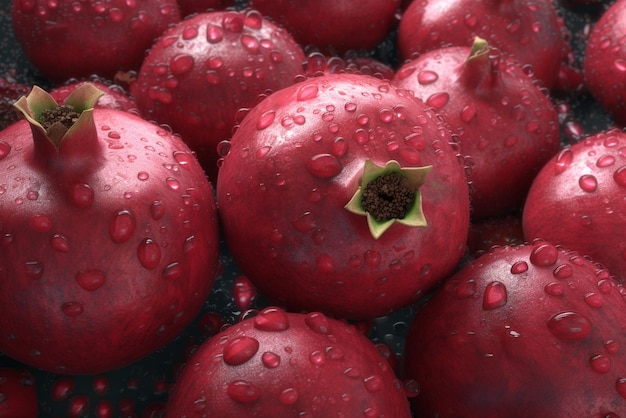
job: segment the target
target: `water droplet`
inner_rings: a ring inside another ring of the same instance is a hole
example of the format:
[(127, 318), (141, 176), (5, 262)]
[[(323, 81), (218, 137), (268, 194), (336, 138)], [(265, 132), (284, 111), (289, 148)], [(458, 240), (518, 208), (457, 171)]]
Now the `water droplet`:
[(237, 306), (240, 311), (245, 311), (249, 309), (252, 302), (256, 296), (256, 288), (247, 276), (238, 276), (235, 280), (232, 292), (234, 300)]
[(194, 25), (191, 25), (184, 27), (182, 31), (182, 39), (186, 40), (190, 40), (196, 38), (198, 35), (198, 27)]
[(328, 319), (324, 314), (317, 312), (309, 313), (305, 316), (304, 323), (313, 331), (327, 336), (330, 332), (330, 325)]
[(224, 36), (222, 28), (216, 25), (210, 24), (211, 25), (207, 25), (206, 34), (206, 36), (207, 42), (212, 43), (218, 43), (222, 41)]
[(296, 95), (297, 100), (300, 101), (304, 101), (312, 99), (318, 96), (319, 92), (319, 87), (315, 84), (309, 84), (304, 86), (299, 89)]
[(615, 163), (615, 159), (616, 158), (611, 155), (605, 155), (601, 157), (596, 161), (596, 166), (601, 168), (608, 167), (614, 164)]
[(257, 121), (256, 126), (257, 130), (262, 130), (268, 127), (274, 122), (275, 118), (275, 111), (272, 110), (264, 112)]
[(288, 388), (286, 389), (285, 389), (278, 395), (278, 399), (281, 404), (286, 405), (291, 405), (298, 401), (299, 397), (299, 394), (296, 388)]
[(4, 159), (10, 152), (11, 150), (11, 146), (7, 143), (3, 141), (0, 140), (0, 160)]
[(83, 307), (80, 303), (76, 302), (67, 302), (63, 304), (62, 303), (61, 309), (64, 314), (69, 317), (75, 317), (79, 315), (83, 312)]
[(508, 297), (507, 290), (504, 284), (498, 281), (495, 281), (488, 284), (483, 295), (483, 310), (493, 310), (503, 306), (507, 303)]
[(259, 330), (272, 332), (288, 330), (289, 326), (289, 319), (285, 311), (278, 308), (271, 307), (261, 310), (254, 318), (254, 327)]
[(603, 354), (599, 354), (591, 357), (589, 361), (590, 366), (592, 370), (598, 373), (605, 373), (609, 372), (611, 367), (611, 363), (610, 358)]
[(569, 149), (564, 149), (558, 153), (555, 159), (555, 173), (560, 174), (566, 170), (571, 164), (573, 160), (573, 152)]
[(149, 178), (149, 173), (148, 173), (144, 171), (139, 171), (137, 175), (138, 180), (143, 181), (147, 181)]
[(151, 270), (157, 267), (161, 260), (161, 248), (156, 242), (149, 238), (144, 238), (146, 239), (142, 240), (137, 249), (137, 256), (139, 261), (144, 268)]
[(619, 186), (626, 187), (626, 166), (621, 167), (615, 171), (613, 176), (614, 180)]
[(281, 362), (281, 360), (280, 356), (272, 352), (266, 352), (262, 354), (261, 360), (264, 366), (271, 369), (279, 366)]
[(128, 241), (134, 233), (136, 226), (135, 217), (127, 210), (120, 211), (114, 216), (109, 225), (109, 235), (113, 242), (118, 243), (122, 243)]
[(171, 190), (176, 191), (180, 189), (180, 183), (176, 178), (172, 177), (168, 177), (166, 180), (166, 184)]
[[(334, 361), (343, 359), (345, 357), (345, 353), (342, 349), (337, 347), (329, 346), (330, 347), (326, 347), (325, 351), (326, 357), (329, 360)], [(323, 334), (327, 334), (329, 333), (325, 333)]]
[(173, 156), (175, 160), (180, 166), (184, 168), (188, 168), (194, 164), (195, 160), (195, 158), (191, 153), (182, 151), (174, 151)]
[(592, 325), (588, 318), (579, 313), (571, 311), (566, 311), (554, 315), (548, 320), (547, 325), (550, 332), (558, 338), (565, 340), (581, 340), (589, 336), (592, 329)]
[(165, 212), (165, 208), (162, 201), (154, 201), (150, 206), (150, 213), (151, 217), (155, 220), (159, 220), (164, 216)]
[(233, 366), (244, 364), (252, 358), (257, 352), (260, 345), (258, 340), (254, 338), (245, 336), (239, 336), (229, 340), (224, 348), (223, 355), (223, 359), (226, 364)]
[(544, 291), (549, 295), (558, 297), (559, 296), (563, 295), (565, 291), (565, 287), (562, 283), (558, 282), (552, 282), (548, 284), (544, 287)]
[(476, 106), (474, 104), (470, 104), (466, 106), (461, 110), (460, 117), (461, 121), (465, 123), (468, 123), (476, 116), (477, 110)]
[(253, 36), (245, 34), (241, 36), (240, 41), (242, 45), (246, 51), (252, 54), (256, 54), (259, 53), (260, 48), (260, 44), (258, 40), (254, 37)]
[(626, 378), (618, 378), (616, 382), (616, 389), (618, 393), (622, 398), (626, 399)]
[(163, 278), (167, 280), (176, 280), (183, 276), (183, 269), (181, 265), (177, 262), (173, 262), (169, 264), (163, 269), (162, 276)]
[(556, 247), (551, 244), (543, 242), (536, 245), (533, 249), (530, 255), (530, 259), (531, 263), (538, 266), (545, 267), (555, 264), (558, 258), (558, 251)]
[(261, 392), (258, 387), (251, 383), (246, 381), (241, 380), (237, 380), (232, 382), (227, 385), (227, 394), (233, 401), (241, 403), (250, 403), (256, 401), (261, 396)]
[(33, 231), (38, 232), (47, 232), (51, 230), (53, 226), (53, 221), (49, 216), (45, 215), (33, 215), (29, 220), (29, 226)]
[(77, 207), (82, 208), (86, 208), (92, 206), (94, 199), (94, 192), (92, 188), (89, 184), (83, 183), (78, 183), (73, 185), (71, 189), (70, 196), (72, 203)]
[(329, 273), (335, 270), (333, 257), (330, 254), (324, 253), (316, 256), (316, 266), (319, 271), (323, 273)]
[(455, 291), (455, 294), (458, 299), (466, 299), (474, 296), (477, 290), (477, 285), (474, 279), (464, 280), (457, 284)]
[(426, 104), (432, 107), (437, 110), (442, 109), (449, 101), (450, 97), (448, 93), (444, 92), (438, 92), (440, 93), (435, 93), (426, 99)]
[(616, 59), (614, 62), (614, 66), (618, 71), (622, 72), (626, 72), (626, 60), (622, 59)]
[(617, 341), (613, 340), (608, 340), (604, 343), (604, 347), (608, 354), (616, 354), (619, 350), (619, 344)]
[(603, 298), (600, 294), (592, 292), (587, 294), (584, 296), (584, 300), (588, 306), (595, 308), (598, 308), (602, 307), (603, 303)]
[(520, 274), (526, 272), (528, 269), (528, 264), (524, 261), (517, 261), (512, 265), (510, 270), (512, 274)]
[(43, 264), (39, 261), (26, 261), (24, 264), (25, 268), (25, 272), (27, 276), (31, 278), (36, 280), (42, 277), (44, 272), (44, 268)]
[(309, 354), (309, 360), (312, 364), (317, 366), (322, 365), (326, 362), (326, 357), (323, 352), (316, 350)]
[(589, 175), (582, 175), (579, 179), (579, 187), (584, 191), (590, 193), (596, 191), (598, 183), (596, 177), (588, 174)]
[(423, 70), (418, 73), (417, 78), (418, 82), (423, 85), (426, 85), (431, 84), (437, 81), (439, 77), (437, 73), (429, 70)]
[(382, 388), (383, 382), (383, 381), (380, 376), (376, 375), (372, 375), (372, 376), (367, 377), (363, 380), (365, 387), (369, 392), (373, 393), (378, 392)]
[(88, 291), (94, 291), (100, 288), (105, 282), (106, 278), (105, 273), (100, 270), (94, 269), (87, 269), (85, 270), (81, 270), (75, 275), (75, 279), (80, 287)]
[(53, 249), (60, 252), (66, 253), (69, 251), (70, 247), (69, 248), (69, 243), (66, 237), (60, 234), (54, 234), (50, 239), (50, 244)]
[(328, 154), (317, 154), (310, 158), (306, 166), (307, 170), (313, 175), (320, 178), (328, 178), (333, 177), (340, 173), (342, 169), (342, 166), (339, 160), (334, 155)]

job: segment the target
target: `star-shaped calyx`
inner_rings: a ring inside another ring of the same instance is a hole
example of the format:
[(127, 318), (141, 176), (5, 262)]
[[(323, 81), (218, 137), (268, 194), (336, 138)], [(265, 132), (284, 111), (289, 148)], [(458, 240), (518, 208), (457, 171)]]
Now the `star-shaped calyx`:
[(367, 217), (368, 227), (373, 237), (377, 239), (396, 222), (404, 225), (416, 227), (421, 226), (426, 226), (427, 222), (422, 209), (422, 202), (420, 189), (433, 166), (413, 167), (401, 167), (397, 161), (391, 160), (383, 166), (379, 166), (370, 160), (366, 160), (364, 165), (359, 188), (344, 208), (350, 212)]

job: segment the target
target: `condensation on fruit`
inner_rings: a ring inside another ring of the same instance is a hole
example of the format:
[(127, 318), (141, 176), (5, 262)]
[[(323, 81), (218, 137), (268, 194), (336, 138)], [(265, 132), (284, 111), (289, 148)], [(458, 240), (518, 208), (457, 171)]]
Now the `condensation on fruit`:
[(566, 340), (581, 340), (587, 338), (591, 332), (592, 328), (591, 321), (585, 316), (577, 312), (571, 311), (565, 311), (553, 315), (547, 322), (547, 326), (550, 332), (559, 339)]

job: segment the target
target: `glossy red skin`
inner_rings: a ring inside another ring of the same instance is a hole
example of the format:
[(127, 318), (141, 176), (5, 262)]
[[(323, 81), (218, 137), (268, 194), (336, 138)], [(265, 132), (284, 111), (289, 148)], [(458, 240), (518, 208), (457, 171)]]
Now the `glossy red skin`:
[[(287, 32), (264, 18), (257, 12), (215, 11), (194, 16), (167, 30), (152, 47), (145, 59), (135, 82), (131, 84), (131, 91), (144, 117), (171, 126), (197, 154), (200, 161), (212, 180), (216, 178), (218, 154), (217, 149), (219, 143), (230, 138), (240, 108), (251, 108), (267, 94), (292, 84), (303, 72), (304, 53)], [(207, 40), (207, 27), (216, 35), (215, 39)], [(175, 62), (183, 63), (180, 69)]]
[(305, 63), (305, 73), (308, 77), (312, 77), (327, 74), (334, 74), (343, 73), (368, 75), (383, 79), (392, 79), (395, 74), (394, 68), (372, 57), (346, 57), (342, 58), (338, 56), (326, 56), (319, 52), (314, 52), (307, 55)]
[(97, 100), (95, 107), (112, 109), (130, 112), (136, 114), (140, 113), (134, 100), (122, 87), (102, 81), (71, 81), (65, 84), (57, 86), (48, 92), (54, 98), (57, 103), (64, 105), (65, 101), (72, 92), (86, 83), (92, 84), (105, 93)]
[[(225, 240), (235, 261), (262, 294), (294, 310), (320, 310), (335, 316), (362, 319), (380, 316), (413, 302), (453, 270), (464, 251), (469, 221), (468, 189), (463, 167), (446, 126), (409, 93), (396, 90), (386, 81), (363, 75), (341, 74), (316, 77), (273, 94), (250, 111), (232, 138), (229, 154), (224, 157), (217, 184), (217, 197)], [(344, 207), (357, 191), (364, 163), (368, 159), (379, 165), (395, 159), (402, 166), (434, 166), (421, 189), (423, 210), (428, 223), (427, 227), (410, 227), (396, 223), (377, 240), (372, 237), (365, 217), (348, 212)], [(322, 176), (306, 167), (321, 156), (329, 171)], [(381, 120), (384, 115), (394, 116), (388, 123)], [(260, 123), (268, 127), (258, 129)]]
[(487, 219), (477, 222), (471, 223), (468, 236), (468, 255), (476, 257), (484, 254), (496, 246), (515, 245), (521, 245), (526, 242), (524, 237), (521, 216), (513, 215), (505, 216)]
[[(609, 130), (592, 135), (565, 149), (548, 162), (536, 177), (530, 190), (523, 211), (523, 228), (526, 239), (531, 240), (537, 237), (551, 241), (588, 255), (607, 266), (611, 273), (621, 279), (626, 278), (626, 260), (624, 256), (626, 245), (623, 230), (626, 224), (626, 209), (623, 204), (626, 197), (626, 183), (623, 178), (626, 164), (626, 135), (620, 130)], [(586, 181), (591, 186), (595, 181), (597, 188), (584, 188)]]
[(38, 413), (37, 392), (33, 377), (29, 371), (23, 369), (8, 367), (0, 367), (0, 418), (38, 418)]
[[(510, 0), (426, 0), (412, 2), (407, 8), (401, 18), (398, 33), (398, 53), (403, 60), (409, 60), (420, 54), (442, 47), (471, 45), (475, 36), (479, 36), (501, 50), (513, 54), (522, 64), (531, 66), (533, 75), (539, 79), (544, 87), (551, 89), (555, 85), (565, 52), (561, 27), (558, 20), (556, 8), (552, 1)], [(517, 30), (508, 30), (511, 26)]]
[[(58, 158), (52, 158), (42, 146), (36, 153), (30, 126), (24, 119), (1, 132), (0, 141), (3, 151), (10, 150), (0, 161), (0, 170), (12, 172), (0, 182), (0, 249), (0, 336), (0, 352), (28, 365), (56, 373), (93, 374), (116, 369), (138, 360), (169, 342), (186, 327), (200, 310), (212, 286), (218, 262), (219, 241), (216, 210), (212, 187), (188, 147), (167, 131), (132, 114), (108, 109), (94, 109), (95, 150), (86, 146), (91, 134), (73, 138), (79, 141), (64, 142)], [(115, 219), (126, 210), (135, 223), (121, 223), (123, 234), (115, 233)], [(149, 238), (149, 263), (141, 263), (139, 254)], [(74, 190), (84, 191), (74, 198)], [(89, 276), (83, 272), (101, 272)]]
[(227, 8), (235, 6), (235, 0), (176, 0), (180, 7), (181, 15), (183, 18), (187, 17), (195, 13), (203, 13), (209, 11), (219, 10), (223, 10)]
[(476, 220), (513, 213), (519, 210), (534, 177), (541, 168), (559, 149), (560, 143), (558, 114), (550, 98), (538, 88), (531, 77), (527, 76), (519, 63), (494, 50), (470, 58), (471, 50), (470, 46), (456, 46), (428, 52), (405, 64), (397, 71), (392, 83), (396, 86), (410, 91), (444, 117), (458, 137), (461, 152), (472, 160), (470, 175), (472, 200), (472, 218)]
[(335, 53), (342, 54), (350, 50), (372, 50), (386, 38), (397, 25), (396, 13), (400, 8), (401, 0), (361, 0), (356, 8), (353, 1), (349, 0), (249, 0), (249, 6), (258, 10), (265, 15), (269, 16), (292, 33), (294, 37), (303, 47), (314, 46), (326, 53)]
[(13, 2), (12, 17), (13, 29), (17, 40), (32, 64), (45, 77), (54, 82), (63, 82), (71, 78), (83, 78), (94, 74), (112, 80), (117, 71), (137, 70), (154, 38), (160, 35), (169, 25), (180, 21), (180, 14), (176, 0), (137, 0), (133, 2), (122, 0), (112, 0), (105, 2), (77, 2), (73, 0), (60, 0), (53, 2), (45, 0), (17, 0)]
[[(549, 417), (566, 418), (576, 416), (598, 417), (621, 416), (626, 415), (626, 393), (619, 381), (625, 377), (626, 339), (623, 330), (626, 325), (626, 305), (622, 289), (610, 277), (608, 271), (574, 252), (556, 249), (552, 244), (541, 242), (534, 245), (498, 248), (466, 266), (451, 278), (415, 315), (409, 327), (405, 344), (405, 378), (417, 381), (421, 391), (412, 401), (416, 417), (488, 417)], [(506, 292), (506, 302), (501, 304), (495, 293)]]
[(626, 1), (618, 0), (613, 3), (601, 16), (591, 29), (584, 53), (583, 64), (587, 88), (600, 105), (610, 112), (614, 120), (621, 126), (626, 125), (626, 89), (624, 85), (624, 72), (622, 64), (626, 58), (626, 46), (622, 43), (623, 34), (626, 29)]
[[(169, 398), (165, 417), (170, 418), (199, 416), (203, 414), (222, 418), (298, 416), (333, 417), (337, 416), (354, 417), (364, 416), (396, 418), (411, 418), (410, 408), (402, 384), (385, 358), (372, 343), (352, 325), (318, 314), (287, 313), (279, 309), (270, 307), (263, 310), (257, 316), (233, 325), (201, 345), (188, 361), (177, 380)], [(247, 393), (231, 396), (232, 389), (237, 386)], [(267, 361), (268, 356), (279, 356), (279, 362)]]

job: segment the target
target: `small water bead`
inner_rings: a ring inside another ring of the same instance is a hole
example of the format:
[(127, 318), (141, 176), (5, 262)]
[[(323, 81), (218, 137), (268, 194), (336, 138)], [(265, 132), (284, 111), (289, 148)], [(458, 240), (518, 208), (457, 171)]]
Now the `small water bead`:
[(66, 237), (60, 234), (54, 234), (50, 239), (50, 244), (51, 248), (57, 251), (65, 253), (69, 252), (70, 246), (69, 247), (69, 242)]
[(590, 320), (580, 313), (571, 311), (566, 311), (554, 315), (548, 320), (547, 325), (550, 332), (559, 339), (568, 340), (581, 340), (587, 338), (592, 330), (592, 326)]
[(621, 397), (626, 399), (626, 378), (618, 378), (616, 382), (615, 386), (618, 393)]
[(168, 188), (174, 191), (178, 191), (180, 188), (180, 183), (176, 178), (172, 177), (168, 177), (165, 181), (166, 184)]
[(75, 279), (79, 286), (85, 290), (92, 292), (100, 288), (105, 283), (106, 279), (105, 273), (103, 271), (96, 269), (86, 269), (84, 270), (80, 270), (75, 274)]
[(308, 84), (301, 87), (296, 94), (296, 99), (299, 101), (304, 101), (313, 99), (318, 96), (319, 92), (319, 87), (315, 84)]
[[(325, 355), (328, 360), (333, 361), (337, 361), (343, 359), (345, 356), (345, 351), (340, 348), (332, 346), (329, 346), (325, 348)], [(326, 334), (328, 333), (323, 333)]]
[(518, 261), (512, 264), (511, 268), (510, 270), (512, 274), (520, 274), (526, 272), (528, 269), (528, 265), (525, 261), (521, 260), (523, 261)]
[(70, 198), (72, 202), (76, 207), (83, 208), (91, 207), (94, 201), (95, 197), (94, 190), (89, 184), (85, 183), (76, 183), (71, 187), (70, 194)]
[(430, 96), (426, 99), (426, 104), (438, 110), (442, 109), (449, 101), (450, 97), (448, 93), (442, 92), (438, 92), (440, 93), (435, 93)]
[(557, 282), (552, 282), (545, 285), (544, 289), (545, 293), (549, 295), (559, 297), (557, 296), (562, 296), (565, 292), (565, 287), (563, 283)]
[(309, 354), (309, 360), (311, 364), (318, 366), (323, 365), (326, 361), (326, 357), (324, 353), (318, 350), (314, 351)]
[(262, 364), (266, 367), (270, 369), (272, 369), (278, 367), (281, 363), (281, 357), (278, 355), (272, 352), (264, 352), (261, 357)]
[(53, 221), (49, 216), (45, 215), (33, 215), (29, 220), (29, 226), (33, 231), (38, 232), (47, 232), (51, 230), (53, 226)]
[(218, 43), (222, 41), (224, 36), (224, 33), (222, 28), (218, 26), (213, 24), (208, 24), (206, 30), (206, 41), (212, 44)]
[(237, 380), (232, 382), (227, 385), (227, 395), (234, 401), (240, 403), (250, 403), (255, 401), (260, 398), (261, 392), (258, 387), (251, 383), (243, 380)]
[(83, 313), (84, 310), (83, 305), (77, 302), (67, 302), (63, 304), (62, 303), (61, 309), (64, 314), (69, 317), (75, 317)]
[(161, 260), (161, 248), (156, 242), (149, 238), (145, 238), (139, 243), (137, 250), (137, 256), (139, 261), (143, 267), (149, 270), (156, 268), (159, 264)]
[(493, 310), (499, 308), (507, 304), (508, 299), (508, 295), (507, 290), (505, 286), (502, 282), (495, 281), (488, 284), (483, 295), (483, 310)]
[(30, 261), (26, 261), (24, 264), (25, 270), (26, 275), (32, 279), (37, 280), (43, 277), (44, 270), (44, 266), (42, 262), (34, 260)]
[(579, 179), (579, 187), (584, 191), (588, 193), (595, 192), (597, 188), (598, 184), (596, 177), (592, 175), (588, 174), (586, 175), (582, 175)]
[(383, 385), (383, 381), (381, 377), (377, 375), (372, 375), (370, 376), (363, 379), (363, 380), (366, 390), (372, 393), (375, 393), (381, 390)]
[(574, 272), (574, 271), (573, 267), (569, 264), (559, 264), (553, 271), (553, 276), (558, 279), (563, 280), (568, 278), (572, 276)]
[(459, 299), (466, 299), (472, 297), (476, 294), (477, 290), (477, 282), (473, 279), (468, 280), (464, 280), (458, 283), (455, 289), (455, 296)]

